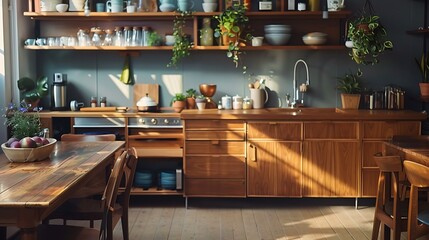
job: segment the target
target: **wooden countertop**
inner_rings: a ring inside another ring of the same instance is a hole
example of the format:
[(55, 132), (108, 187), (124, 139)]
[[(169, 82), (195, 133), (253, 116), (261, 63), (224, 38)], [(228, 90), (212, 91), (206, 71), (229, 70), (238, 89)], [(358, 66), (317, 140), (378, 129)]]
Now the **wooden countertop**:
[[(296, 109), (282, 108), (266, 108), (262, 109), (240, 110), (226, 110), (208, 109), (200, 111), (198, 110), (185, 110), (180, 113), (168, 112), (161, 115), (168, 117), (180, 117), (183, 119), (228, 119), (251, 120), (338, 120), (423, 120), (427, 118), (427, 114), (419, 112), (408, 110), (346, 110), (335, 108), (300, 108)], [(125, 113), (113, 112), (91, 112), (69, 111), (43, 111), (39, 113), (42, 118), (59, 117), (152, 117), (159, 116), (159, 113), (150, 113), (131, 111)]]

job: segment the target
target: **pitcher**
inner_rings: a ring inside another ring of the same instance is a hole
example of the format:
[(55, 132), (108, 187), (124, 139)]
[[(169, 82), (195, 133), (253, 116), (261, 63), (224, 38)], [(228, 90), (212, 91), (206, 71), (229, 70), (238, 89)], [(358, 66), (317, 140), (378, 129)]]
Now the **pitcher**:
[(264, 108), (264, 104), (268, 101), (268, 94), (266, 90), (264, 89), (250, 89), (250, 98), (252, 99), (253, 103), (253, 108), (255, 109), (259, 109)]
[(109, 12), (122, 12), (126, 9), (124, 5), (125, 4), (124, 0), (110, 0), (106, 2), (107, 10)]

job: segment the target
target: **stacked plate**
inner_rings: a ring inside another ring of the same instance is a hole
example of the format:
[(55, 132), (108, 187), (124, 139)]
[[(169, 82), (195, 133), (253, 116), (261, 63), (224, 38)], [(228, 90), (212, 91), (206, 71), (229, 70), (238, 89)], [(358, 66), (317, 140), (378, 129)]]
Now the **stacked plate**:
[(265, 38), (270, 45), (286, 45), (289, 40), (291, 36), (290, 31), (291, 29), (289, 25), (275, 24), (273, 25), (266, 25), (264, 26), (265, 34)]
[(144, 170), (140, 170), (135, 172), (134, 185), (134, 186), (138, 187), (142, 187), (144, 189), (149, 189), (153, 184), (153, 176), (152, 172)]
[(176, 188), (176, 172), (174, 171), (170, 171), (170, 170), (168, 171), (161, 171), (159, 175), (159, 183), (160, 181), (159, 187), (163, 189), (171, 190), (175, 190)]

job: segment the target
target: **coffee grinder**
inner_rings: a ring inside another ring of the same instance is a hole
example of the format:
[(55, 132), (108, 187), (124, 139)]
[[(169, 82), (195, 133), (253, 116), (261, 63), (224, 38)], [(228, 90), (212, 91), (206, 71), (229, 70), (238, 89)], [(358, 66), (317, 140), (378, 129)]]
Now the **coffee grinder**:
[(52, 89), (52, 99), (53, 101), (51, 107), (52, 105), (52, 110), (66, 110), (67, 108), (67, 97), (66, 93), (67, 85), (67, 76), (66, 74), (58, 73), (54, 73)]

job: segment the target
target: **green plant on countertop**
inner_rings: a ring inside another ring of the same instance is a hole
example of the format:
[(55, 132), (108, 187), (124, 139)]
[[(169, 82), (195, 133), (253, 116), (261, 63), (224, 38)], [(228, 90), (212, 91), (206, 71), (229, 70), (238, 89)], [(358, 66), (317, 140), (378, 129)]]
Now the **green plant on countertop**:
[(359, 71), (355, 74), (351, 72), (348, 74), (346, 74), (342, 77), (338, 77), (338, 82), (337, 89), (346, 94), (359, 94), (361, 89), (361, 79), (362, 73), (359, 68), (358, 70)]
[(157, 32), (151, 31), (150, 33), (149, 31), (148, 41), (148, 45), (151, 46), (160, 46), (162, 43), (162, 39), (163, 41), (161, 34), (160, 36)]
[(241, 36), (245, 31), (247, 27), (249, 20), (245, 14), (247, 10), (247, 4), (234, 4), (219, 15), (213, 17), (219, 22), (215, 30), (215, 37), (219, 37), (224, 45), (228, 46), (227, 57), (232, 59), (232, 60), (237, 68), (239, 64), (240, 55), (244, 52), (241, 51), (241, 47), (245, 46), (247, 40), (251, 39), (251, 35), (247, 33), (243, 39)]
[(48, 81), (48, 77), (44, 76), (41, 76), (43, 77), (39, 77), (35, 82), (33, 79), (26, 77), (20, 78), (17, 82), (18, 88), (21, 92), (22, 99), (28, 104), (33, 104), (48, 95), (49, 90)]
[(186, 98), (195, 98), (196, 96), (197, 91), (195, 89), (191, 88), (187, 90), (186, 91)]
[(375, 14), (370, 0), (366, 0), (363, 8), (359, 16), (349, 21), (347, 32), (347, 38), (352, 41), (353, 45), (349, 54), (356, 63), (367, 65), (374, 65), (379, 62), (379, 55), (387, 50), (391, 50), (393, 47), (393, 43), (387, 39), (387, 31), (380, 22), (380, 17)]
[(186, 96), (182, 93), (176, 93), (173, 97), (171, 102), (173, 103), (177, 101), (184, 101), (186, 100)]
[(3, 116), (7, 119), (5, 123), (11, 130), (11, 135), (17, 139), (21, 139), (25, 137), (32, 137), (38, 135), (41, 131), (41, 124), (39, 115), (37, 111), (32, 114), (26, 113), (28, 108), (25, 102), (23, 102), (19, 109), (15, 105), (11, 103), (6, 110), (6, 112)]
[(196, 102), (206, 102), (207, 100), (207, 98), (203, 95), (198, 95), (196, 98)]
[(172, 52), (172, 56), (169, 63), (168, 62), (167, 67), (176, 67), (181, 59), (190, 55), (190, 51), (193, 47), (193, 43), (189, 35), (185, 31), (186, 25), (186, 21), (189, 20), (192, 15), (192, 11), (178, 11), (179, 14), (175, 17), (174, 21), (173, 30), (173, 35), (175, 39), (175, 42), (173, 46)]
[(416, 57), (415, 61), (419, 68), (419, 70), (421, 74), (422, 79), (421, 79), (423, 83), (428, 83), (429, 81), (429, 51), (427, 54), (423, 53), (419, 61)]

